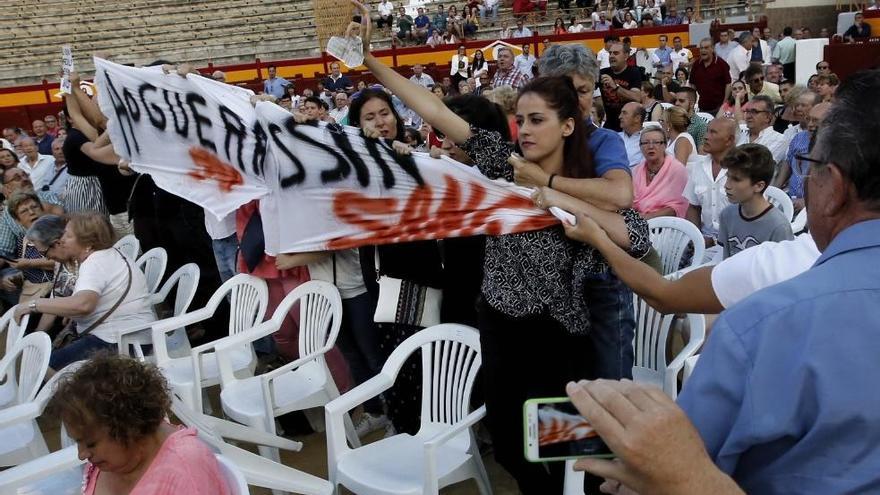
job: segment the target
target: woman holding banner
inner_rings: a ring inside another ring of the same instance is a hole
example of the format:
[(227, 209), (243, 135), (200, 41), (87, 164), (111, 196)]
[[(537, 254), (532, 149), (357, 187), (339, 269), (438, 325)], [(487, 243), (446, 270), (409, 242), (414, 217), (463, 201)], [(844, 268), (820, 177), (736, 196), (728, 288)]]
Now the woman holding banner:
[[(562, 491), (562, 465), (550, 476), (542, 465), (525, 462), (522, 452), (523, 426), (521, 418), (522, 404), (527, 398), (562, 395), (566, 381), (594, 375), (592, 359), (597, 349), (589, 334), (597, 319), (626, 317), (603, 307), (591, 312), (584, 298), (595, 277), (608, 273), (606, 261), (591, 247), (567, 240), (560, 225), (536, 231), (487, 237), (479, 318), (488, 424), (497, 460), (517, 479), (520, 490), (526, 494)], [(590, 133), (581, 110), (578, 93), (570, 77), (541, 77), (531, 82), (522, 90), (517, 104), (518, 146), (506, 141), (500, 133), (471, 125), (446, 107), (440, 100), (430, 97), (427, 90), (410, 82), (369, 54), (370, 26), (367, 8), (353, 0), (364, 13), (363, 51), (366, 65), (383, 85), (469, 156), (483, 174), (492, 179), (502, 178), (509, 181), (534, 167), (550, 176), (545, 185), (552, 189), (563, 181), (579, 186), (600, 176), (594, 149), (587, 144)], [(611, 232), (615, 242), (640, 258), (650, 247), (646, 223), (632, 208), (618, 210), (613, 201), (599, 201), (593, 197), (582, 197), (607, 207), (607, 211), (586, 203), (582, 209)], [(613, 310), (631, 308), (614, 301)]]

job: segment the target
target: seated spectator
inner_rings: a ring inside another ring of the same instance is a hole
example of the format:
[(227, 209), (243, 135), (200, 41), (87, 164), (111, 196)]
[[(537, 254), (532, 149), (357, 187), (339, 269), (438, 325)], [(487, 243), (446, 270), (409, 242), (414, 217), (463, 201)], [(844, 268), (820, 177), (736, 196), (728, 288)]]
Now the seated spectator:
[[(23, 237), (16, 245), (16, 260), (9, 265), (20, 271), (22, 283), (21, 294), (18, 303), (22, 304), (34, 299), (46, 296), (52, 290), (52, 277), (55, 266), (54, 262), (47, 259), (27, 237)], [(36, 220), (45, 215), (45, 211), (39, 197), (34, 192), (21, 192), (13, 195), (7, 202), (6, 208), (8, 212), (25, 230), (30, 229)]]
[(51, 155), (51, 143), (54, 138), (48, 134), (45, 122), (41, 120), (36, 120), (32, 122), (33, 139), (37, 147), (39, 153), (45, 155)]
[(647, 0), (647, 7), (644, 11), (643, 17), (645, 15), (652, 20), (652, 24), (662, 24), (663, 20), (662, 9), (655, 0)]
[(692, 136), (687, 131), (690, 121), (684, 110), (679, 107), (671, 107), (665, 110), (662, 122), (664, 131), (667, 133), (668, 141), (668, 145), (666, 153), (673, 156), (681, 163), (685, 165), (689, 168), (693, 166), (698, 166), (699, 158), (699, 151)]
[(645, 109), (640, 103), (634, 102), (629, 102), (622, 107), (620, 114), (620, 119), (621, 131), (617, 133), (622, 139), (626, 149), (629, 166), (634, 167), (643, 162), (644, 158), (641, 146), (641, 135), (645, 113)]
[(64, 200), (64, 193), (69, 177), (68, 168), (63, 148), (65, 137), (53, 139), (52, 148), (52, 154), (54, 161), (54, 168), (48, 179), (47, 183), (43, 185), (42, 190), (51, 192), (56, 195), (59, 199)]
[(633, 14), (628, 10), (624, 15), (624, 19), (622, 25), (622, 29), (636, 29), (639, 27), (637, 22), (634, 18)]
[(46, 314), (71, 318), (75, 326), (74, 334), (80, 337), (65, 345), (52, 351), (49, 365), (52, 370), (58, 370), (75, 361), (87, 358), (92, 352), (104, 349), (116, 353), (118, 337), (116, 329), (151, 323), (155, 318), (144, 274), (133, 262), (113, 247), (115, 237), (112, 227), (106, 217), (98, 214), (76, 214), (71, 217), (56, 250), (58, 259), (72, 259), (79, 263), (79, 273), (72, 296), (47, 299), (36, 299), (16, 307), (15, 315), (18, 320), (25, 314)]
[(450, 5), (448, 9), (447, 20), (447, 33), (444, 39), (446, 44), (456, 43), (464, 39), (463, 20), (462, 16), (458, 12), (456, 5)]
[(674, 105), (684, 109), (690, 122), (687, 131), (693, 138), (698, 151), (703, 143), (708, 127), (706, 120), (696, 114), (695, 108), (697, 93), (693, 88), (685, 87), (680, 89), (676, 94)]
[(593, 31), (607, 31), (611, 29), (611, 22), (607, 20), (607, 15), (605, 11), (601, 11), (598, 16), (598, 20), (593, 22), (592, 27)]
[(671, 63), (657, 69), (655, 80), (660, 83), (655, 86), (654, 95), (655, 99), (668, 103), (674, 103), (677, 94), (683, 86), (675, 79)]
[(172, 426), (167, 419), (170, 414), (171, 398), (166, 380), (156, 367), (130, 358), (103, 354), (94, 357), (73, 373), (61, 378), (48, 407), (59, 416), (66, 431), (77, 446), (79, 458), (87, 461), (83, 482), (82, 494), (121, 493), (167, 495), (185, 493), (193, 495), (228, 495), (230, 491), (213, 451), (199, 439), (195, 429)]
[(716, 118), (726, 118), (733, 119), (738, 123), (744, 122), (744, 118), (743, 109), (748, 102), (748, 95), (745, 83), (740, 80), (732, 82), (730, 91), (721, 107), (718, 111)]
[(446, 31), (447, 27), (447, 15), (446, 10), (442, 4), (438, 3), (437, 10), (431, 19), (432, 35), (438, 31), (442, 32)]
[(804, 92), (806, 92), (805, 88), (791, 84), (786, 79), (780, 86), (780, 94), (782, 98), (782, 104), (776, 106), (774, 112), (773, 127), (777, 132), (782, 133), (792, 125), (796, 125), (800, 119), (795, 113), (796, 102)]
[(463, 80), (459, 82), (458, 90), (458, 94), (461, 95), (470, 94), (472, 91), (470, 86), (467, 81), (468, 80)]
[(753, 97), (745, 111), (746, 130), (741, 131), (737, 141), (737, 145), (752, 143), (762, 145), (768, 149), (773, 157), (774, 162), (777, 163), (784, 159), (787, 146), (783, 135), (773, 129), (771, 125), (774, 107), (771, 99), (763, 94)]
[(397, 18), (397, 32), (395, 36), (401, 41), (405, 43), (414, 40), (413, 30), (413, 21), (412, 17), (406, 14), (405, 8), (401, 5)]
[(524, 21), (522, 17), (516, 19), (516, 27), (512, 30), (510, 34), (510, 38), (520, 38), (531, 37), (533, 34), (531, 30), (528, 27), (524, 26)]
[(562, 17), (558, 17), (554, 20), (553, 35), (567, 34), (567, 30), (564, 21)]
[(444, 35), (446, 34), (444, 29), (435, 28), (431, 32), (425, 43), (430, 47), (435, 48), (440, 45), (445, 43), (444, 39)]
[(653, 18), (650, 14), (647, 14), (643, 16), (641, 23), (640, 22), (641, 27), (655, 27), (655, 22)]
[(341, 66), (339, 62), (331, 62), (330, 65), (331, 74), (324, 78), (321, 82), (325, 91), (332, 93), (343, 91), (352, 91), (354, 86), (351, 80), (346, 76), (341, 73)]
[(655, 86), (649, 81), (643, 81), (641, 86), (642, 98), (641, 104), (645, 110), (644, 121), (658, 122), (662, 120), (664, 111), (661, 102), (654, 98), (655, 90)]
[(13, 168), (17, 167), (19, 162), (19, 158), (12, 149), (8, 148), (0, 148), (0, 171), (4, 171)]
[(388, 0), (382, 0), (377, 6), (378, 14), (377, 25), (379, 29), (385, 29), (387, 33), (393, 24), (393, 4)]
[[(40, 198), (44, 210), (53, 214), (64, 214), (60, 201), (53, 193), (46, 191), (36, 191), (26, 172), (17, 167), (3, 171), (3, 196), (8, 199), (17, 193), (35, 193)], [(7, 210), (4, 205), (3, 211), (0, 215), (0, 254), (15, 260), (16, 247), (24, 237), (25, 231)]]
[(776, 162), (766, 147), (755, 144), (743, 144), (727, 154), (722, 162), (722, 167), (728, 170), (725, 188), (730, 205), (722, 211), (719, 220), (719, 242), (723, 248), (723, 257), (727, 258), (741, 251), (767, 241), (780, 241), (793, 239), (790, 221), (773, 205), (764, 197), (764, 193), (774, 174)]
[(844, 35), (844, 39), (850, 42), (861, 41), (867, 41), (871, 36), (871, 29), (870, 25), (864, 22), (864, 18), (863, 13), (859, 12), (854, 15), (854, 24), (845, 31)]
[(808, 125), (809, 113), (813, 106), (821, 102), (821, 98), (816, 94), (808, 91), (802, 86), (798, 86), (794, 94), (793, 100), (790, 105), (793, 109), (792, 115), (794, 120), (782, 133), (788, 147), (795, 135), (808, 129)]
[(479, 28), (479, 20), (476, 7), (472, 8), (468, 8), (466, 16), (465, 16), (463, 28), (465, 36), (474, 37)]
[(416, 10), (418, 14), (414, 20), (415, 29), (414, 36), (417, 42), (423, 44), (427, 41), (428, 34), (432, 27), (430, 19), (425, 13), (424, 8), (420, 7)]
[(593, 103), (591, 108), (590, 115), (591, 122), (595, 125), (600, 128), (604, 128), (606, 120), (606, 113), (604, 105), (600, 99), (595, 99)]
[(824, 74), (825, 75), (831, 74), (830, 63), (824, 60), (822, 60), (816, 64), (816, 73), (820, 75)]
[(688, 181), (688, 173), (684, 166), (671, 155), (666, 154), (667, 141), (665, 132), (658, 127), (650, 127), (642, 131), (640, 145), (645, 159), (633, 169), (633, 207), (646, 219), (662, 216), (671, 216), (684, 217), (689, 204), (682, 194)]
[(743, 73), (741, 79), (747, 83), (749, 92), (749, 99), (753, 98), (757, 95), (764, 95), (769, 97), (776, 104), (782, 103), (782, 96), (778, 85), (765, 80), (765, 78), (762, 67), (756, 64), (751, 64)]
[[(51, 276), (52, 285), (47, 297), (66, 297), (72, 295), (78, 272), (78, 263), (71, 259), (66, 257), (62, 259), (58, 257), (60, 240), (64, 233), (67, 221), (65, 217), (47, 214), (35, 220), (27, 231), (26, 239), (45, 258), (53, 261), (53, 270)], [(67, 322), (52, 315), (43, 315), (35, 329), (48, 332), (54, 338)]]
[(825, 75), (821, 74), (815, 79), (816, 91), (821, 98), (823, 102), (830, 102), (833, 98), (839, 84), (839, 80), (835, 73)]
[(777, 187), (784, 187), (792, 199), (795, 210), (797, 213), (805, 206), (804, 185), (809, 173), (809, 163), (804, 158), (808, 154), (811, 144), (814, 140), (819, 126), (824, 119), (830, 107), (831, 103), (823, 102), (815, 105), (809, 110), (806, 121), (807, 125), (806, 130), (797, 133), (791, 140), (786, 157), (786, 166), (780, 169), (780, 173), (774, 181)]
[(345, 92), (339, 91), (334, 97), (335, 106), (329, 113), (330, 118), (332, 118), (335, 123), (342, 125), (347, 125), (348, 123), (349, 101), (348, 96)]
[(580, 33), (585, 31), (586, 29), (582, 23), (578, 23), (576, 17), (572, 16), (569, 19), (569, 23), (567, 29), (567, 33)]
[(53, 139), (58, 137), (58, 131), (62, 128), (58, 125), (58, 121), (55, 116), (50, 114), (44, 117), (43, 121), (45, 124), (46, 129), (46, 133), (51, 136)]
[(785, 79), (783, 75), (783, 67), (778, 63), (772, 63), (766, 67), (766, 80), (770, 82), (775, 84), (779, 84)]
[(662, 21), (662, 25), (678, 25), (683, 24), (683, 19), (678, 13), (676, 7), (673, 5), (667, 7), (667, 14), (666, 18)]
[(17, 144), (19, 145), (23, 155), (19, 162), (18, 166), (28, 174), (35, 188), (39, 190), (48, 182), (54, 170), (54, 159), (51, 155), (51, 142), (50, 147), (49, 154), (40, 154), (34, 140), (29, 137), (20, 138)]
[(726, 180), (726, 169), (721, 168), (721, 162), (728, 152), (734, 148), (737, 139), (738, 127), (733, 120), (721, 118), (710, 122), (703, 148), (706, 155), (702, 156), (698, 166), (688, 169), (689, 179), (683, 195), (690, 202), (686, 218), (701, 229), (707, 248), (715, 246), (717, 242), (718, 222), (721, 211), (729, 204), (724, 187)]
[(689, 70), (683, 67), (679, 67), (675, 72), (675, 80), (679, 85), (681, 87), (690, 87), (690, 83), (688, 82), (689, 78)]

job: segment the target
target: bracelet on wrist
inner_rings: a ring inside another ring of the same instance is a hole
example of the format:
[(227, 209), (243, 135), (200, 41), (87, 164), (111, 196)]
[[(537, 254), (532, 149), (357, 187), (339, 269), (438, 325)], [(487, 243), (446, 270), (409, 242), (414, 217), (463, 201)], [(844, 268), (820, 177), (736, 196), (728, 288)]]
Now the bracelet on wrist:
[(553, 189), (553, 181), (557, 174), (551, 174), (548, 180), (548, 182), (547, 186), (549, 189)]

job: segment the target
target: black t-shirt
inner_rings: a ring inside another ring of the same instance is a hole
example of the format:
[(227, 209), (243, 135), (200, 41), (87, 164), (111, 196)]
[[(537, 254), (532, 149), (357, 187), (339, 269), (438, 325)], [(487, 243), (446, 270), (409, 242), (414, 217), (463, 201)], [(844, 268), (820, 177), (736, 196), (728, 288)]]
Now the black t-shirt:
[[(663, 97), (663, 91), (662, 84), (658, 83), (654, 89), (654, 99), (663, 102), (667, 101)], [(681, 88), (680, 84), (673, 80), (667, 85), (667, 91), (670, 93), (677, 93)]]
[(606, 74), (611, 76), (614, 81), (624, 89), (640, 89), (642, 81), (642, 77), (641, 73), (637, 68), (627, 66), (624, 70), (616, 74), (611, 66), (600, 71), (600, 79), (597, 84), (601, 91), (602, 99), (606, 114), (606, 122), (604, 127), (616, 131), (620, 131), (619, 114), (624, 104), (628, 102), (620, 97), (617, 91), (613, 89), (609, 90), (604, 87), (601, 82), (601, 76)]
[(84, 153), (80, 148), (90, 140), (80, 131), (74, 128), (69, 128), (62, 148), (68, 167), (68, 173), (72, 176), (98, 176), (108, 167), (93, 160)]

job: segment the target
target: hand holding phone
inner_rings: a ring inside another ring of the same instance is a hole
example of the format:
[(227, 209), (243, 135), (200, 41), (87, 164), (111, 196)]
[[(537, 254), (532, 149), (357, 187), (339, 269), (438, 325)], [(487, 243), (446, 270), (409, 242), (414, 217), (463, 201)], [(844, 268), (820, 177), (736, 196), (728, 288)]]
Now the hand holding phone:
[(532, 462), (540, 462), (583, 458), (587, 457), (600, 458), (614, 457), (612, 452), (587, 421), (577, 410), (568, 398), (540, 398), (527, 400), (524, 405), (525, 433), (525, 458)]

